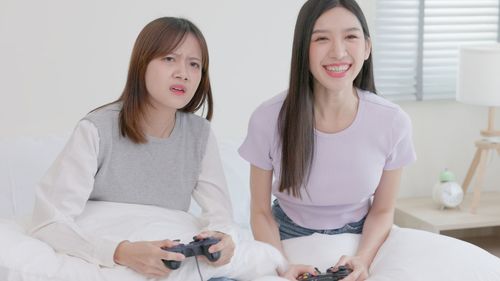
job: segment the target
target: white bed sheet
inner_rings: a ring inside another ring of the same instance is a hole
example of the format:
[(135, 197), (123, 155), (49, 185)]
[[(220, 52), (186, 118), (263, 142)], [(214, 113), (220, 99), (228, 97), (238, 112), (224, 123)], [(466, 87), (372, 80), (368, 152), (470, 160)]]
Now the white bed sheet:
[[(21, 223), (4, 220), (0, 222), (0, 265), (8, 269), (7, 278), (1, 280), (18, 281), (73, 280), (98, 281), (118, 280), (123, 281), (140, 281), (148, 279), (130, 269), (122, 266), (116, 266), (112, 268), (103, 268), (89, 263), (81, 259), (57, 253), (48, 245), (27, 235)], [(77, 221), (85, 231), (111, 239), (128, 240), (132, 241), (143, 240), (178, 239), (185, 243), (190, 242), (193, 236), (198, 233), (201, 227), (195, 217), (183, 212), (167, 210), (159, 207), (103, 202), (89, 202), (84, 212)], [(275, 276), (275, 267), (282, 261), (282, 257), (277, 250), (268, 245), (248, 239), (249, 235), (238, 235), (242, 238), (238, 241), (234, 256), (230, 264), (216, 268), (204, 263), (200, 262), (200, 268), (205, 280), (218, 276), (225, 276), (242, 280), (252, 280), (261, 276)], [(189, 258), (184, 261), (179, 269), (172, 272), (167, 280), (199, 280), (194, 258)]]
[[(393, 227), (389, 236), (378, 252), (369, 270), (370, 276), (369, 281), (500, 281), (500, 262), (499, 258), (472, 244), (453, 238), (424, 231), (412, 229)], [(351, 255), (355, 253), (360, 238), (359, 234), (342, 234), (333, 236), (320, 234), (314, 234), (310, 236), (292, 239), (284, 241), (284, 247), (288, 257), (295, 263), (311, 264), (323, 271), (335, 264), (342, 255)]]
[[(407, 281), (419, 280), (432, 281), (452, 280), (457, 281), (500, 281), (500, 259), (473, 245), (453, 238), (422, 231), (394, 227), (378, 253), (370, 269), (370, 281), (402, 280)], [(98, 281), (142, 281), (147, 279), (126, 267), (101, 268), (74, 257), (56, 253), (45, 243), (27, 236), (22, 226), (14, 221), (2, 220), (0, 224), (0, 280), (19, 281), (73, 280)], [(90, 202), (78, 222), (85, 230), (113, 239), (146, 240), (171, 239), (180, 238), (184, 243), (189, 242), (200, 226), (195, 217), (186, 213), (166, 210), (158, 207), (102, 202)], [(242, 280), (252, 280), (260, 276), (267, 276), (258, 280), (280, 280), (274, 273), (274, 269), (281, 261), (279, 253), (270, 246), (250, 240), (248, 230), (241, 230), (243, 233), (237, 247), (235, 257), (230, 265), (216, 268), (202, 263), (201, 268), (205, 280), (215, 276), (226, 276)], [(356, 250), (360, 236), (355, 234), (327, 235), (315, 234), (311, 236), (287, 240), (283, 242), (287, 257), (294, 263), (310, 264), (324, 270), (333, 264), (344, 254), (353, 254)], [(188, 258), (178, 270), (174, 271), (168, 280), (199, 280), (193, 258)]]

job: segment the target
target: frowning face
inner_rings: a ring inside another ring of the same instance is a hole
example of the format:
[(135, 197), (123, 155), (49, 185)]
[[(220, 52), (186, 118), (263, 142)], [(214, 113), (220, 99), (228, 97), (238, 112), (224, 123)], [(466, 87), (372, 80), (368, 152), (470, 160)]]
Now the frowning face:
[(165, 108), (175, 110), (182, 108), (192, 99), (200, 83), (202, 72), (202, 53), (200, 45), (198, 41), (194, 35), (188, 34), (178, 47), (173, 51), (165, 56), (151, 60), (147, 67), (145, 75), (146, 87), (150, 96), (150, 101), (155, 108)]

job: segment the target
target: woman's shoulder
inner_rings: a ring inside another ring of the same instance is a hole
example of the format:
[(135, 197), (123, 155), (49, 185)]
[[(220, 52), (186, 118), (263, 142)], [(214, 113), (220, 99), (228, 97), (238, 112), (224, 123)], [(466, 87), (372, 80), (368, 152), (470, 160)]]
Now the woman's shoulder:
[(252, 119), (267, 120), (268, 123), (270, 119), (271, 120), (277, 120), (280, 111), (286, 96), (287, 92), (288, 91), (284, 91), (263, 102), (253, 111), (252, 115)]
[(122, 102), (113, 102), (108, 104), (107, 104), (97, 108), (89, 112), (82, 120), (87, 120), (93, 123), (97, 126), (107, 124), (111, 124), (117, 121), (120, 112), (122, 108)]
[(205, 118), (198, 115), (194, 113), (188, 112), (184, 112), (179, 110), (178, 112), (177, 110), (176, 116), (181, 119), (184, 123), (186, 123), (191, 126), (201, 127), (205, 127), (210, 126), (210, 121)]
[(106, 104), (90, 111), (84, 118), (88, 119), (92, 119), (99, 118), (106, 115), (118, 115), (122, 108), (122, 103), (120, 102), (111, 102), (113, 103)]
[(377, 114), (381, 114), (391, 116), (403, 116), (407, 115), (399, 105), (379, 95), (369, 91), (358, 89), (358, 94), (360, 99), (363, 100), (368, 110)]
[(179, 118), (181, 130), (194, 136), (204, 138), (208, 137), (208, 133), (210, 129), (211, 125), (210, 121), (194, 113), (179, 111), (176, 112), (176, 118)]
[(381, 96), (370, 91), (359, 89), (358, 90), (358, 94), (360, 99), (364, 100), (367, 103), (375, 107), (388, 110), (400, 110), (400, 106), (395, 103), (390, 101), (382, 96)]
[(409, 115), (397, 104), (381, 96), (369, 91), (358, 90), (359, 97), (365, 102), (365, 112), (370, 116), (369, 120), (379, 123), (391, 123), (396, 128), (411, 128), (411, 120)]

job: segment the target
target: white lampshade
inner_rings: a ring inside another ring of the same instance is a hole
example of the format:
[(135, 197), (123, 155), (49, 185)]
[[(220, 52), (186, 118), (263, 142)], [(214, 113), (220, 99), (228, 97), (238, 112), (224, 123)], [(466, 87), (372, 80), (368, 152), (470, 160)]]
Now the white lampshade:
[(469, 104), (488, 106), (500, 106), (500, 44), (490, 44), (492, 45), (472, 46), (465, 46), (460, 48), (458, 70), (457, 89), (457, 93), (456, 97), (458, 101)]

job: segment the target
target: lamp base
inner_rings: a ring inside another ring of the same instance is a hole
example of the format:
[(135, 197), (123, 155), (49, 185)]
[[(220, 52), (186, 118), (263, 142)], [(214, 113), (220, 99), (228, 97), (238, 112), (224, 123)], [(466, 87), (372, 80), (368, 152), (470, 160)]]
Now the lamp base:
[(496, 130), (495, 129), (494, 123), (495, 119), (495, 114), (496, 108), (492, 106), (491, 105), (488, 109), (488, 126), (486, 130), (481, 130), (480, 132), (482, 136), (487, 137), (500, 137), (500, 131)]
[(480, 132), (481, 136), (486, 137), (500, 137), (500, 131), (495, 130), (491, 130), (487, 129), (488, 130), (481, 130)]
[(500, 154), (500, 142), (493, 142), (489, 140), (484, 140), (476, 141), (475, 145), (476, 147), (476, 152), (473, 159), (463, 183), (462, 187), (465, 197), (467, 194), (467, 190), (470, 183), (477, 170), (475, 184), (473, 188), (473, 197), (470, 212), (475, 213), (477, 208), (479, 204), (482, 186), (486, 165), (487, 155), (490, 150), (496, 150)]

